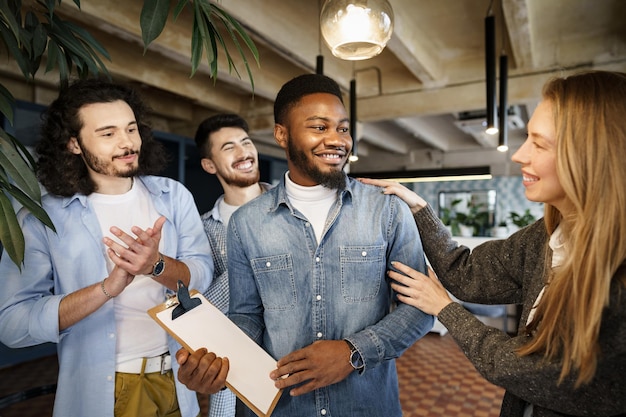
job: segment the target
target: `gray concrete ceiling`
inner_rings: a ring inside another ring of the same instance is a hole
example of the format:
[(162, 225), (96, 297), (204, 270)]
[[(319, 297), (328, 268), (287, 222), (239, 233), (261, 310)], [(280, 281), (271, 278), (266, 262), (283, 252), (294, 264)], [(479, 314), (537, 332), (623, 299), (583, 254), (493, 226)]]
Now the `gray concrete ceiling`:
[(239, 112), (251, 122), (252, 134), (263, 153), (283, 157), (272, 138), (272, 102), (281, 85), (299, 74), (315, 71), (316, 55), (324, 55), (324, 73), (336, 79), (347, 93), (351, 78), (357, 83), (357, 133), (359, 161), (351, 165), (351, 172), (394, 171), (491, 165), (494, 175), (514, 175), (518, 172), (509, 157), (525, 138), (525, 123), (540, 98), (541, 85), (552, 76), (567, 74), (580, 69), (601, 69), (626, 71), (626, 0), (505, 0), (493, 2), (493, 11), (496, 21), (496, 51), (507, 53), (509, 65), (508, 102), (512, 110), (509, 126), (509, 153), (496, 152), (497, 138), (482, 134), (482, 115), (486, 104), (485, 84), (484, 19), (492, 2), (484, 0), (390, 0), (395, 16), (394, 34), (387, 47), (379, 56), (363, 61), (345, 61), (334, 58), (320, 39), (319, 28), (320, 0), (221, 0), (219, 4), (241, 22), (256, 42), (260, 55), (260, 67), (252, 66), (255, 88), (253, 93), (240, 57), (232, 55), (242, 77), (229, 73), (224, 56), (220, 55), (220, 71), (216, 81), (209, 79), (206, 66), (190, 79), (190, 13), (184, 13), (174, 22), (170, 21), (162, 34), (143, 55), (138, 17), (143, 2), (138, 0), (81, 1), (81, 12), (69, 1), (63, 2), (61, 12), (91, 29), (109, 51), (113, 60), (108, 66), (113, 74), (135, 82), (153, 97), (153, 108), (169, 118), (167, 128), (192, 136), (197, 122), (207, 115), (219, 111)]

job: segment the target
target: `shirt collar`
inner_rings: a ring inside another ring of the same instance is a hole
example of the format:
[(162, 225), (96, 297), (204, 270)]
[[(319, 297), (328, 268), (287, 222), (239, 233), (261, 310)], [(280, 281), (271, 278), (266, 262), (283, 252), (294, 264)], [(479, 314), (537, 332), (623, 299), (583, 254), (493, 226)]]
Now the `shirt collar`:
[[(150, 193), (156, 196), (170, 191), (170, 189), (166, 182), (162, 181), (158, 182), (153, 179), (156, 177), (146, 176), (139, 176), (133, 178), (141, 182)], [(64, 208), (70, 205), (74, 200), (78, 200), (83, 207), (87, 207), (87, 195), (77, 193), (72, 196), (68, 197), (64, 197), (62, 205)]]
[(550, 237), (549, 242), (549, 247), (553, 250), (552, 259), (552, 268), (557, 267), (561, 265), (566, 255), (566, 251), (565, 246), (563, 239), (562, 232), (560, 224), (555, 230)]
[[(286, 206), (289, 210), (293, 212), (294, 210), (293, 206), (290, 204), (286, 189), (285, 180), (288, 171), (281, 179), (276, 187), (277, 191), (274, 195), (274, 199), (271, 206), (270, 211), (276, 211), (282, 205)], [(355, 185), (356, 181), (344, 174), (346, 179), (346, 188), (339, 193), (337, 199), (344, 202), (344, 198), (351, 198), (353, 194), (353, 189)]]

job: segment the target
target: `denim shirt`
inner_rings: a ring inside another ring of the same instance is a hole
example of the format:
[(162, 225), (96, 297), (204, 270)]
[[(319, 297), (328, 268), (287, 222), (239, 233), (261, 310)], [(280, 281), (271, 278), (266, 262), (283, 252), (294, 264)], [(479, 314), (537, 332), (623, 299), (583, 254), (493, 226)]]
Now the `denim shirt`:
[[(0, 341), (13, 348), (28, 346), (48, 342), (56, 342), (60, 366), (54, 408), (54, 416), (74, 416), (113, 417), (115, 381), (116, 326), (113, 303), (106, 303), (93, 313), (64, 331), (59, 331), (59, 303), (65, 295), (101, 281), (108, 276), (105, 258), (106, 252), (98, 219), (85, 195), (76, 195), (68, 198), (46, 195), (43, 199), (44, 208), (56, 227), (56, 233), (46, 227), (23, 208), (19, 213), (26, 242), (25, 258), (21, 273), (5, 252), (0, 262)], [(183, 185), (170, 179), (158, 177), (139, 177), (150, 194), (156, 210), (167, 218), (162, 235), (162, 253), (185, 263), (191, 272), (190, 287), (203, 291), (209, 286), (213, 272), (210, 247), (192, 196)], [(196, 394), (177, 382), (178, 399), (183, 417), (195, 416), (200, 412)], [(169, 351), (173, 356), (180, 346), (168, 336)], [(172, 360), (175, 376), (178, 368), (176, 361)], [(165, 301), (167, 289), (163, 286), (163, 296)]]
[(273, 412), (273, 417), (313, 416), (338, 417), (401, 416), (395, 359), (432, 328), (434, 318), (413, 307), (403, 304), (393, 308), (394, 298), (386, 272), (393, 260), (400, 261), (426, 273), (425, 261), (418, 232), (407, 205), (396, 197), (383, 195), (379, 188), (350, 179), (329, 212), (321, 240), (318, 245), (312, 225), (289, 203), (283, 178), (281, 183), (261, 196), (238, 209), (230, 218), (227, 245), (229, 277), (231, 292), (229, 317), (275, 359), (320, 340), (350, 340), (360, 353), (365, 364), (363, 373), (353, 372), (344, 380), (301, 396), (291, 397), (286, 389)]

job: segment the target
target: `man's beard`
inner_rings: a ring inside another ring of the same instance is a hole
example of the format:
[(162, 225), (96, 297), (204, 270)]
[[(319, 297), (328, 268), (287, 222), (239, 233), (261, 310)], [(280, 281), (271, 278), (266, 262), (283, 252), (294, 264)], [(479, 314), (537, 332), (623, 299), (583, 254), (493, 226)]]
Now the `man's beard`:
[(290, 133), (287, 141), (288, 147), (288, 155), (293, 164), (299, 168), (313, 180), (317, 183), (329, 189), (343, 190), (346, 186), (345, 174), (343, 171), (344, 164), (341, 169), (324, 172), (317, 168), (310, 160), (305, 152), (298, 149), (293, 145)]
[(254, 185), (260, 181), (260, 172), (257, 168), (256, 174), (252, 177), (245, 177), (234, 175), (221, 175), (224, 182), (229, 185), (241, 188), (245, 188)]
[[(90, 169), (99, 174), (115, 177), (128, 178), (136, 176), (139, 170), (139, 166), (130, 166), (126, 171), (122, 171), (114, 169), (111, 162), (108, 163), (98, 157), (89, 151), (79, 142), (79, 146), (82, 152), (83, 159), (85, 163)], [(134, 154), (139, 154), (139, 152), (133, 151), (126, 151), (123, 156)]]

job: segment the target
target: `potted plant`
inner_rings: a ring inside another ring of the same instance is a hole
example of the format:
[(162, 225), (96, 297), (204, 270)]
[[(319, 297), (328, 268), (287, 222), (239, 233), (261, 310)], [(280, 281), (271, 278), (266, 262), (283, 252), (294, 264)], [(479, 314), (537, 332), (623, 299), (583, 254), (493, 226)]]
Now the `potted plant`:
[(459, 230), (459, 221), (455, 209), (458, 204), (462, 202), (462, 199), (455, 199), (450, 203), (450, 207), (442, 207), (440, 210), (440, 218), (442, 222), (448, 229), (452, 235), (458, 235), (460, 231)]
[(501, 220), (496, 226), (492, 228), (491, 233), (492, 237), (494, 237), (503, 238), (508, 236), (508, 225), (506, 221), (505, 220)]
[(530, 213), (530, 209), (526, 209), (522, 214), (520, 214), (514, 211), (510, 211), (509, 217), (514, 225), (518, 228), (522, 228), (531, 224), (535, 222), (536, 220), (535, 216)]
[(456, 217), (459, 223), (460, 235), (466, 237), (483, 235), (482, 234), (489, 223), (489, 214), (487, 210), (485, 210), (487, 204), (483, 203), (476, 203), (469, 201), (467, 205), (467, 212), (457, 212)]

